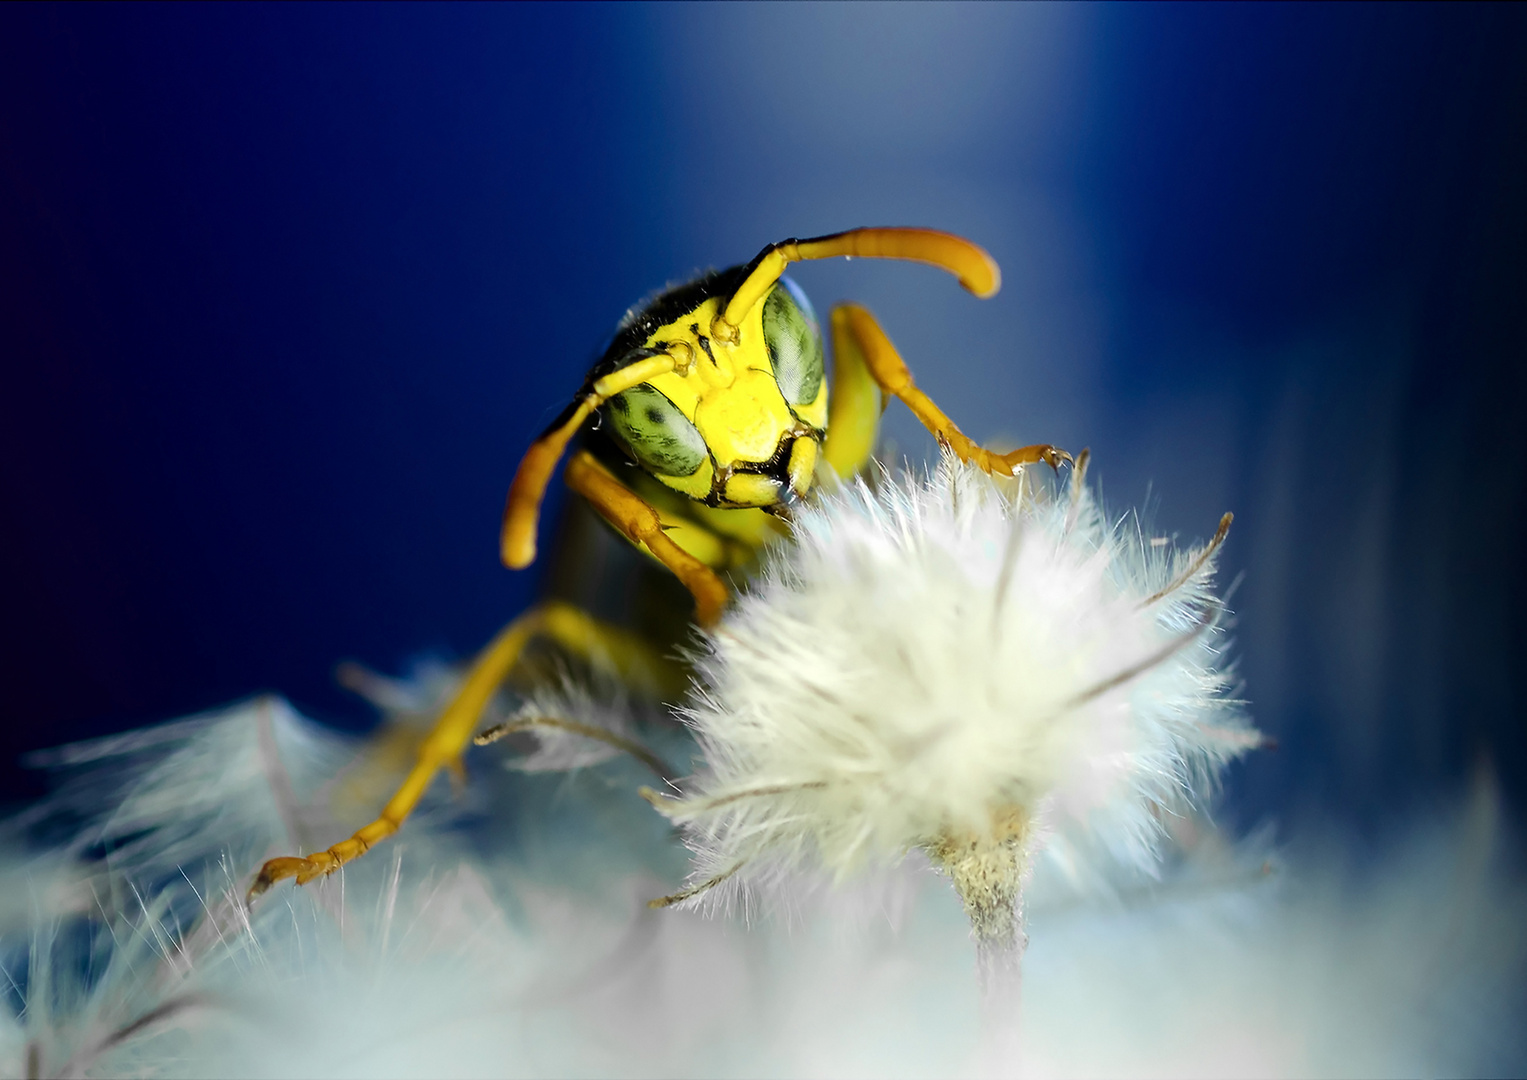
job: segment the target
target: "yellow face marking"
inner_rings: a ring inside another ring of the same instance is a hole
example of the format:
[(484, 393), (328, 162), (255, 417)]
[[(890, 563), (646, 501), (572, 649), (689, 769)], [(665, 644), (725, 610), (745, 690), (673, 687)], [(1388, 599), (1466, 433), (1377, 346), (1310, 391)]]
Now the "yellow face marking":
[(696, 472), (688, 476), (675, 476), (659, 473), (651, 474), (658, 480), (668, 487), (697, 500), (703, 500), (711, 493), (714, 474), (714, 468), (710, 459), (706, 458)]
[[(650, 349), (666, 348), (685, 357), (689, 363), (683, 374), (674, 371), (655, 375), (648, 383), (667, 396), (693, 423), (696, 408), (702, 395), (728, 386), (733, 379), (735, 349), (722, 347), (712, 342), (703, 331), (719, 305), (719, 299), (712, 298), (674, 322), (663, 325), (653, 332), (643, 346)], [(757, 318), (759, 348), (762, 350), (761, 311)], [(763, 354), (764, 368), (768, 367), (766, 350)], [(701, 342), (702, 337), (710, 347), (709, 353)]]
[[(685, 355), (690, 362), (684, 374), (672, 370), (654, 375), (647, 383), (667, 397), (696, 426), (719, 466), (768, 461), (778, 449), (781, 440), (797, 424), (775, 381), (763, 333), (761, 304), (755, 305), (743, 321), (738, 343), (727, 346), (710, 338), (707, 331), (721, 301), (713, 297), (679, 319), (656, 329), (644, 344), (648, 348), (665, 348)], [(825, 421), (825, 379), (817, 401), (804, 412), (821, 413), (821, 422), (806, 421), (819, 428)], [(689, 494), (688, 487), (680, 487), (670, 478), (662, 478), (669, 486)], [(744, 505), (767, 505), (750, 501)]]
[(781, 491), (780, 484), (772, 478), (760, 474), (738, 473), (729, 477), (725, 486), (724, 495), (729, 502), (737, 506), (752, 507), (770, 506), (781, 502)]
[(795, 413), (803, 422), (820, 431), (826, 430), (828, 423), (828, 380), (824, 377), (821, 381), (818, 391), (814, 400), (808, 404), (795, 406)]
[(725, 465), (742, 462), (764, 462), (772, 458), (779, 447), (781, 439), (795, 427), (795, 420), (780, 393), (772, 373), (750, 369), (740, 373), (731, 385), (703, 395), (697, 406), (694, 422), (719, 463)]
[(817, 441), (811, 438), (799, 438), (792, 445), (788, 468), (792, 490), (798, 495), (804, 495), (812, 485), (817, 455)]

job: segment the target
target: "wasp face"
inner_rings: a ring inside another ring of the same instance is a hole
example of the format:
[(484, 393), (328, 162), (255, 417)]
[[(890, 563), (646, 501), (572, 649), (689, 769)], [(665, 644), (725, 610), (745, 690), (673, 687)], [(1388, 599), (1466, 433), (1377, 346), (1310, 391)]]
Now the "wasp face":
[(610, 398), (601, 412), (609, 431), (635, 461), (666, 486), (712, 506), (777, 508), (809, 490), (827, 415), (827, 392), (819, 324), (808, 300), (793, 282), (782, 278), (739, 326), (738, 340), (728, 346), (705, 334), (729, 293), (734, 270), (664, 294), (624, 325), (606, 359), (623, 364), (640, 355), (666, 353), (679, 359), (676, 369)]

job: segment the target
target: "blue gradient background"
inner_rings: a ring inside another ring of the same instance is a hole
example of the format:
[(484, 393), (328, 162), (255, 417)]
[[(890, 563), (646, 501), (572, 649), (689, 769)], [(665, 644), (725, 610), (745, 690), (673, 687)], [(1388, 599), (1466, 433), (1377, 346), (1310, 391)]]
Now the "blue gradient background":
[[(271, 688), (314, 715), (358, 729), (370, 716), (331, 682), (342, 657), (392, 670), (424, 650), (467, 655), (531, 598), (536, 576), (501, 570), (495, 548), (503, 494), (525, 442), (563, 404), (623, 309), (663, 282), (749, 258), (765, 241), (865, 224), (930, 224), (977, 238), (1003, 263), (1005, 290), (983, 304), (925, 268), (857, 262), (801, 268), (798, 277), (820, 307), (853, 296), (879, 312), (926, 387), (976, 437), (1089, 445), (1109, 502), (1154, 505), (1158, 530), (1201, 539), (1226, 508), (1238, 514), (1224, 565), (1239, 587), (1237, 652), (1258, 723), (1281, 743), (1232, 775), (1230, 811), (1240, 822), (1308, 813), (1367, 834), (1457, 792), (1480, 760), (1491, 760), (1517, 813), (1525, 803), (1522, 538), (1527, 451), (1527, 18), (1512, 6), (106, 7), (5, 5), (0, 10), (0, 566), (4, 592), (0, 799), (36, 794), (40, 780), (12, 764), (22, 751), (179, 715)], [(927, 453), (926, 435), (893, 408), (888, 431), (906, 453)]]

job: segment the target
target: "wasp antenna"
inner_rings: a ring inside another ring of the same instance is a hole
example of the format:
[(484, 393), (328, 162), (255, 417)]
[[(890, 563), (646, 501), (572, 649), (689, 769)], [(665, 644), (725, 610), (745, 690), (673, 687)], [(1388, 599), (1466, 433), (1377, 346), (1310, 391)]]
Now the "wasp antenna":
[(540, 508), (549, 481), (573, 434), (593, 410), (591, 395), (571, 405), (557, 424), (528, 448), (517, 469), (508, 494), (501, 532), (501, 559), (510, 569), (522, 569), (530, 565), (536, 557), (536, 538)]
[(510, 569), (524, 569), (536, 558), (536, 538), (540, 507), (551, 477), (569, 442), (587, 418), (609, 398), (661, 374), (674, 370), (677, 363), (675, 356), (665, 353), (645, 357), (594, 381), (589, 393), (572, 403), (551, 427), (527, 450), (518, 467), (507, 498), (501, 533), (501, 559)]
[(955, 275), (963, 287), (982, 299), (994, 295), (1000, 287), (1000, 267), (984, 249), (966, 239), (941, 231), (913, 228), (879, 227), (855, 229), (806, 240), (792, 239), (768, 246), (749, 266), (745, 279), (712, 322), (711, 337), (729, 345), (737, 342), (737, 329), (748, 311), (768, 292), (790, 263), (837, 257), (879, 258), (919, 262), (941, 268)]

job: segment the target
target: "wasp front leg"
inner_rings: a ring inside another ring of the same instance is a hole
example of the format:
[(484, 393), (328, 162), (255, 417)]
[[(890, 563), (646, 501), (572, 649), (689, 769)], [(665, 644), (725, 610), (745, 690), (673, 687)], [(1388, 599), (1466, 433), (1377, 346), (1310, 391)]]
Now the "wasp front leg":
[(587, 451), (581, 451), (568, 462), (564, 479), (571, 489), (588, 500), (594, 509), (632, 542), (649, 553), (674, 574), (695, 598), (695, 622), (707, 627), (717, 623), (731, 595), (729, 588), (714, 570), (669, 537), (659, 511), (622, 483)]
[[(852, 371), (859, 365), (882, 391), (901, 400), (941, 443), (948, 446), (962, 461), (972, 463), (987, 472), (1010, 476), (1015, 467), (1040, 462), (1056, 467), (1072, 458), (1066, 452), (1048, 444), (1031, 445), (1005, 454), (992, 453), (975, 443), (915, 384), (910, 371), (872, 313), (859, 305), (843, 304), (834, 308), (831, 314), (835, 364), (838, 369), (833, 389), (842, 384), (860, 391), (852, 398), (858, 405), (846, 405), (842, 422), (854, 434), (846, 435), (841, 449), (833, 446), (833, 425), (841, 422), (836, 412), (830, 419), (826, 458), (845, 475), (858, 467), (868, 456), (868, 445), (860, 429), (864, 428), (863, 404), (870, 400)], [(853, 467), (846, 471), (835, 458), (840, 458)]]

